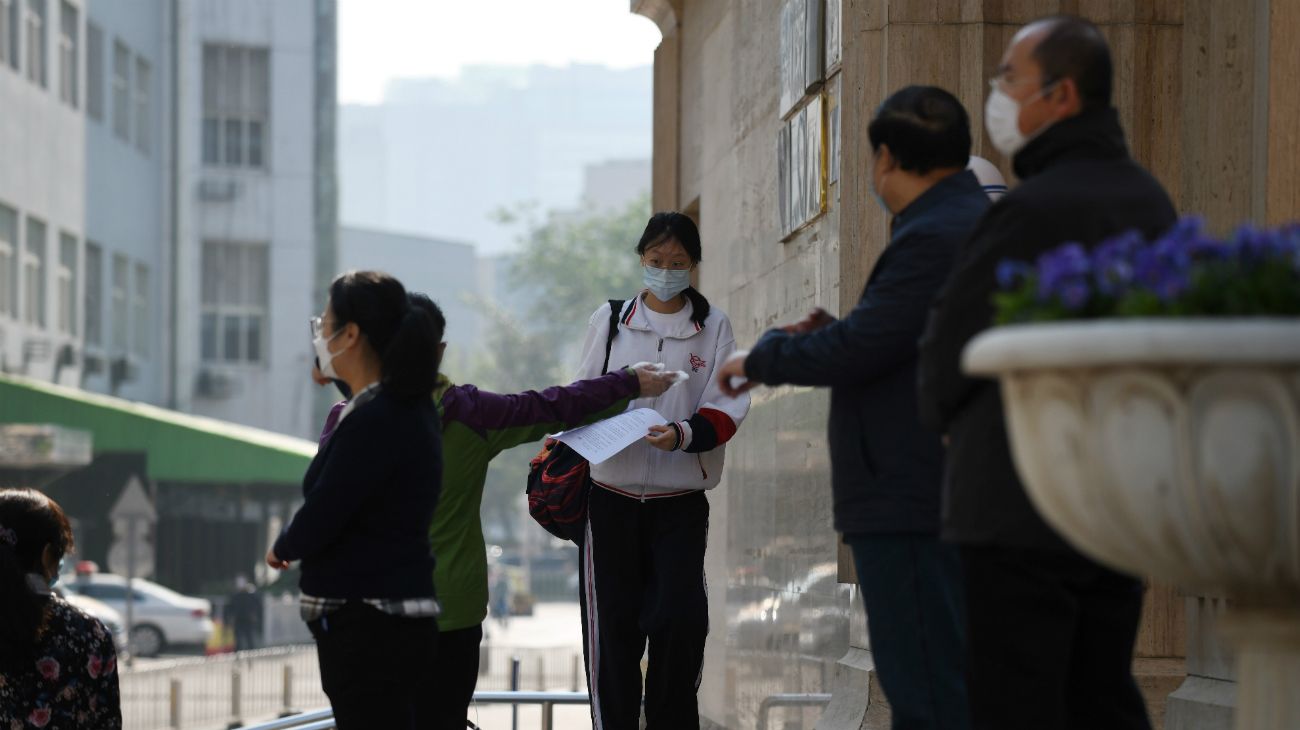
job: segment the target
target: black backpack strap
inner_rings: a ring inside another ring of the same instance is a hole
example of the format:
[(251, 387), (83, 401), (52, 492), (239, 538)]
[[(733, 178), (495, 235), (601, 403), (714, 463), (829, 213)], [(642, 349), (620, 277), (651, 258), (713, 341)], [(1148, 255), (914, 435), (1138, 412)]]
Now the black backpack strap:
[(609, 328), (605, 349), (605, 358), (602, 370), (602, 375), (608, 373), (610, 355), (612, 348), (612, 344), (617, 334), (619, 322), (625, 300), (609, 300), (610, 309)]

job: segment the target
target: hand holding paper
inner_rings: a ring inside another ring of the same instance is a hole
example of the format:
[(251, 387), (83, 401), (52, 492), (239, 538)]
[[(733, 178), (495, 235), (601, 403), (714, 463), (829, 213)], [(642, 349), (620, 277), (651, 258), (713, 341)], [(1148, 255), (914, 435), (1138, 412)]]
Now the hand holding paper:
[(555, 436), (557, 440), (568, 445), (593, 464), (602, 463), (646, 436), (652, 426), (662, 426), (668, 419), (652, 409), (642, 407), (599, 422), (566, 431)]

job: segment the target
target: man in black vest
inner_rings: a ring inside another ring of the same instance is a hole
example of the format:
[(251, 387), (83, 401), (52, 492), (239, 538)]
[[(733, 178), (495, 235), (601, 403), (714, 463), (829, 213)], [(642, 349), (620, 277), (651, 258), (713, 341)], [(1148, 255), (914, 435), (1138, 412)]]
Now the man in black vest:
[(1012, 463), (998, 382), (965, 375), (960, 368), (960, 354), (974, 336), (991, 326), (996, 266), (1004, 259), (1031, 261), (1046, 251), (1073, 240), (1090, 247), (1113, 235), (1135, 229), (1150, 238), (1174, 224), (1176, 213), (1166, 192), (1150, 174), (1130, 159), (1116, 110), (1111, 106), (1112, 65), (1108, 44), (1095, 25), (1075, 17), (1054, 17), (1027, 25), (1014, 38), (992, 83), (984, 121), (994, 145), (1010, 158), (1022, 183), (990, 209), (958, 256), (957, 263), (933, 309), (921, 347), (920, 382), (922, 418), (950, 439), (945, 485), (943, 536), (961, 546), (968, 615), (969, 679), (974, 727), (1002, 730), (1072, 728), (1149, 729), (1144, 703), (1131, 673), (1131, 659), (1140, 617), (1143, 586), (1137, 579), (1111, 571), (1073, 550), (1043, 521), (1029, 501)]
[[(957, 550), (939, 541), (939, 505), (945, 451), (938, 435), (924, 428), (919, 420), (916, 388), (918, 344), (930, 305), (949, 272), (957, 251), (989, 205), (988, 197), (967, 164), (972, 143), (968, 115), (954, 95), (934, 87), (909, 86), (893, 94), (879, 107), (867, 131), (873, 150), (872, 185), (881, 205), (892, 218), (890, 242), (874, 266), (858, 305), (839, 321), (819, 309), (799, 324), (767, 332), (749, 353), (735, 353), (719, 372), (724, 391), (737, 392), (761, 383), (831, 386), (829, 428), (835, 527), (853, 551), (878, 675), (890, 705), (894, 730), (968, 730), (969, 717), (963, 670), (961, 583)], [(748, 380), (743, 386), (731, 383), (732, 377)]]

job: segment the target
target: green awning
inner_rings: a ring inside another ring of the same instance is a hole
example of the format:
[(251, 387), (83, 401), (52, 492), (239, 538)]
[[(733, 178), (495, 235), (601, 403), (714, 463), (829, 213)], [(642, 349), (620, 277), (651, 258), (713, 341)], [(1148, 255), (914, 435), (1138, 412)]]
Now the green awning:
[(314, 442), (210, 418), (185, 414), (149, 405), (14, 376), (0, 375), (0, 423), (53, 424), (92, 432), (94, 452), (134, 451), (146, 453), (150, 479), (181, 482), (272, 483), (300, 484), (305, 470), (318, 449)]

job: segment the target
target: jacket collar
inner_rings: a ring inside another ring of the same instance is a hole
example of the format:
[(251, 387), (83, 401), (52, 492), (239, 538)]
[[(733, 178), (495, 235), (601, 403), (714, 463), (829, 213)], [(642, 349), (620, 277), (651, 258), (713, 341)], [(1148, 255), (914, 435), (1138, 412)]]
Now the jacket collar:
[(1013, 167), (1017, 177), (1024, 180), (1059, 163), (1075, 159), (1103, 160), (1124, 159), (1129, 156), (1123, 130), (1120, 124), (1117, 111), (1111, 106), (1106, 109), (1086, 112), (1056, 123), (1025, 146), (1014, 158)]
[[(654, 331), (645, 312), (647, 308), (643, 300), (646, 293), (644, 289), (638, 295), (625, 305), (620, 318), (620, 324), (632, 330), (647, 331)], [(676, 339), (686, 339), (694, 336), (703, 330), (703, 325), (697, 323), (689, 317), (693, 311), (692, 303), (687, 299), (683, 310), (685, 318), (676, 323), (672, 331), (665, 333), (665, 337)]]
[(974, 191), (984, 192), (973, 172), (965, 170), (940, 180), (919, 196), (893, 219), (892, 230), (896, 233), (910, 223), (925, 217), (928, 212), (943, 205), (956, 196), (968, 194)]

